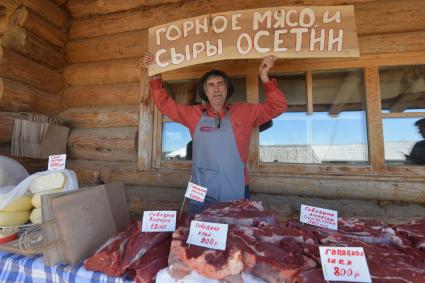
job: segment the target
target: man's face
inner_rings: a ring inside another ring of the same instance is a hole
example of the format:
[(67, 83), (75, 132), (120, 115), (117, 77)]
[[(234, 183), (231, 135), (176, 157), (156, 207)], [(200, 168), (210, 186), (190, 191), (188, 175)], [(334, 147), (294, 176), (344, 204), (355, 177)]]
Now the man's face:
[(223, 77), (219, 76), (218, 76), (210, 78), (206, 81), (205, 86), (205, 93), (208, 99), (210, 104), (215, 108), (219, 107), (220, 109), (225, 103), (227, 95), (227, 88)]

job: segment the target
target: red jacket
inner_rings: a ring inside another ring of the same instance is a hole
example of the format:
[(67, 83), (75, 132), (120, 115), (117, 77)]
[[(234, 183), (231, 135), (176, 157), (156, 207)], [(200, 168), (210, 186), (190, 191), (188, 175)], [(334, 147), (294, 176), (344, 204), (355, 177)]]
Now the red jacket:
[[(277, 83), (274, 79), (264, 84), (265, 96), (265, 101), (263, 104), (257, 103), (237, 103), (226, 106), (230, 114), (230, 118), (237, 145), (242, 162), (246, 164), (248, 157), (250, 139), (253, 127), (257, 127), (266, 122), (278, 116), (287, 109), (287, 100), (283, 93), (277, 87)], [(151, 85), (154, 101), (156, 105), (161, 112), (175, 121), (180, 123), (189, 128), (192, 138), (197, 125), (202, 115), (202, 111), (206, 108), (208, 116), (215, 117), (219, 116), (224, 119), (225, 113), (224, 108), (221, 113), (216, 113), (208, 103), (205, 105), (187, 105), (177, 104), (167, 92), (165, 88), (163, 88), (161, 79), (151, 81)], [(248, 183), (247, 175), (245, 169), (245, 182)]]

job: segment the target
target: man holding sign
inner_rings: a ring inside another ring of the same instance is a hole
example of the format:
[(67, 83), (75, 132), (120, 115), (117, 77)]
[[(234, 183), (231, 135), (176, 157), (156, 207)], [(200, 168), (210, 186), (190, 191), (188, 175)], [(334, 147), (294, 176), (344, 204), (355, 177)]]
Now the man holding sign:
[[(267, 56), (262, 61), (259, 67), (259, 75), (263, 83), (266, 99), (264, 104), (244, 103), (228, 104), (227, 101), (234, 92), (234, 88), (227, 74), (219, 70), (213, 70), (203, 75), (199, 82), (198, 94), (207, 103), (202, 105), (185, 105), (177, 104), (169, 95), (163, 86), (161, 75), (155, 75), (151, 77), (151, 85), (154, 101), (159, 110), (165, 115), (189, 128), (193, 140), (192, 175), (192, 182), (208, 189), (205, 202), (229, 201), (249, 198), (248, 175), (247, 177), (246, 163), (248, 159), (249, 146), (252, 129), (278, 116), (287, 109), (287, 100), (283, 94), (277, 87), (277, 81), (269, 79), (269, 72), (276, 60), (276, 56)], [(151, 53), (144, 55), (144, 64), (147, 68), (155, 60)], [(202, 203), (191, 201), (192, 210), (202, 210)]]

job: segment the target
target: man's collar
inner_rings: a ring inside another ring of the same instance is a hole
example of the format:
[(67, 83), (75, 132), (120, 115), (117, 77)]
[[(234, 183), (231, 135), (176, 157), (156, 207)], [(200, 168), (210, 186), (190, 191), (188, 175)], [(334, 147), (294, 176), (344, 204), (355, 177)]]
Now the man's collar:
[[(202, 105), (201, 110), (203, 111), (207, 111), (207, 114), (212, 116), (216, 113), (217, 113), (212, 107), (210, 103), (208, 101), (207, 103)], [(228, 112), (230, 110), (231, 106), (231, 104), (229, 104), (226, 102), (221, 111), (219, 114), (220, 114), (220, 117), (224, 117), (227, 111)]]

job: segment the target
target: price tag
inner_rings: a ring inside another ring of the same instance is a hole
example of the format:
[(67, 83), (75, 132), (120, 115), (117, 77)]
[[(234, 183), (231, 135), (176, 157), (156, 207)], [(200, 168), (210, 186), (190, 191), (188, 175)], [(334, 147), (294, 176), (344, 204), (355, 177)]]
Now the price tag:
[(319, 247), (322, 266), (324, 276), (325, 280), (332, 281), (366, 282), (372, 282), (369, 271), (364, 252), (362, 247)]
[(59, 155), (53, 155), (49, 156), (48, 167), (48, 171), (53, 170), (60, 170), (65, 169), (66, 158), (66, 154), (63, 154)]
[(207, 188), (195, 184), (191, 182), (188, 182), (188, 186), (186, 191), (185, 196), (186, 197), (199, 202), (204, 202), (205, 197), (207, 192)]
[(144, 211), (143, 215), (142, 224), (142, 232), (162, 232), (175, 231), (176, 223), (176, 211)]
[(228, 224), (223, 224), (206, 222), (198, 221), (191, 221), (190, 231), (187, 243), (207, 248), (221, 250), (225, 250), (226, 248)]
[(337, 230), (338, 229), (337, 225), (338, 221), (338, 215), (337, 211), (331, 210), (310, 206), (305, 205), (301, 205), (300, 218), (300, 222), (312, 225), (330, 229)]

